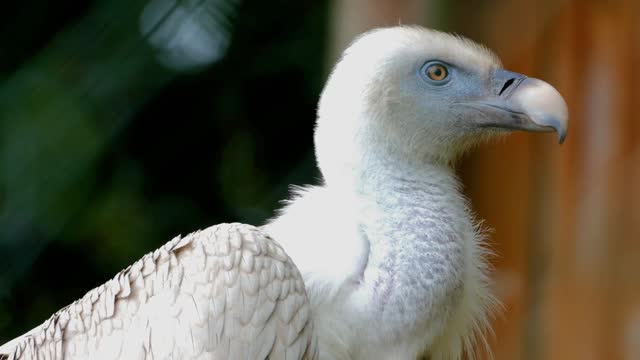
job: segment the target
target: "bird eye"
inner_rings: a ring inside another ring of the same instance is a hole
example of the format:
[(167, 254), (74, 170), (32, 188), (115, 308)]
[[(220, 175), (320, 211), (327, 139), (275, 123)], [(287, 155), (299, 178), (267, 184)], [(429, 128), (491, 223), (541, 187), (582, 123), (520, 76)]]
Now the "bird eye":
[(431, 80), (436, 82), (440, 82), (446, 79), (449, 75), (447, 67), (440, 63), (436, 63), (426, 66), (424, 71), (426, 76)]

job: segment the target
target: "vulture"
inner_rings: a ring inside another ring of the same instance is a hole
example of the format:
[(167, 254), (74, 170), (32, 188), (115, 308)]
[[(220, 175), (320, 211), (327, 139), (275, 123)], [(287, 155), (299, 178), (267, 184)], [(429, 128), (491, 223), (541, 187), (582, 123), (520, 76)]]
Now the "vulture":
[(369, 31), (353, 41), (333, 68), (319, 100), (314, 138), (316, 159), (323, 178), (320, 185), (294, 188), (292, 196), (274, 218), (259, 227), (237, 223), (219, 224), (170, 241), (58, 312), (36, 328), (0, 347), (0, 359), (455, 359), (470, 357), (483, 345), (497, 301), (492, 294), (483, 235), (464, 195), (454, 170), (455, 160), (476, 144), (516, 130), (539, 132), (555, 131), (562, 143), (567, 133), (568, 110), (562, 96), (549, 83), (504, 69), (492, 51), (463, 37), (414, 26), (398, 26)]

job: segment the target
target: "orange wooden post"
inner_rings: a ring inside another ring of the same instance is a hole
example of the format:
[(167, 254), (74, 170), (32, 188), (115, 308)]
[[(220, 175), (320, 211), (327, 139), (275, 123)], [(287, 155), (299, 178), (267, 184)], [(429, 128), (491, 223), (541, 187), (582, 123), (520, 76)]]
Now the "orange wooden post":
[[(516, 134), (499, 143), (484, 146), (461, 164), (463, 179), (475, 210), (488, 227), (494, 228), (489, 239), (497, 255), (494, 260), (497, 293), (505, 305), (505, 312), (494, 321), (495, 336), (492, 346), (497, 359), (640, 359), (640, 117), (637, 109), (640, 105), (640, 6), (638, 0), (541, 2), (532, 0), (510, 0), (465, 2), (459, 0), (445, 5), (467, 9), (451, 18), (450, 29), (485, 43), (499, 54), (507, 68), (541, 78), (555, 85), (565, 97), (571, 110), (569, 138), (562, 147), (555, 146), (553, 137), (535, 134)], [(401, 23), (422, 23), (436, 1), (341, 0), (335, 2), (332, 31), (332, 60), (355, 34), (372, 27)]]
[[(507, 67), (549, 80), (563, 93), (570, 106), (570, 136), (563, 147), (554, 149), (547, 139), (531, 135), (511, 138), (502, 144), (488, 146), (470, 158), (465, 167), (469, 193), (481, 217), (497, 229), (493, 237), (499, 257), (496, 262), (499, 288), (505, 274), (513, 274), (519, 284), (515, 297), (504, 296), (507, 306), (506, 320), (496, 322), (497, 339), (494, 348), (498, 359), (635, 359), (640, 351), (639, 281), (636, 274), (640, 273), (640, 229), (637, 185), (640, 162), (640, 134), (635, 107), (640, 98), (637, 91), (640, 37), (638, 28), (639, 6), (635, 1), (595, 2), (572, 1), (540, 4), (534, 0), (492, 2), (492, 11), (479, 11), (479, 19), (473, 25), (494, 24), (480, 29), (471, 26), (468, 30), (483, 33), (488, 45), (498, 51)], [(493, 200), (490, 194), (522, 199), (520, 204)], [(528, 157), (513, 154), (525, 149), (534, 152)], [(515, 155), (520, 160), (514, 168), (507, 166)], [(493, 166), (493, 171), (485, 173), (486, 166)], [(514, 190), (512, 183), (520, 185), (519, 191)], [(504, 229), (512, 230), (507, 237)]]
[(330, 40), (330, 59), (329, 63), (333, 64), (335, 60), (353, 39), (357, 35), (363, 32), (377, 27), (390, 26), (401, 24), (424, 24), (425, 18), (432, 1), (414, 0), (334, 0), (331, 13)]

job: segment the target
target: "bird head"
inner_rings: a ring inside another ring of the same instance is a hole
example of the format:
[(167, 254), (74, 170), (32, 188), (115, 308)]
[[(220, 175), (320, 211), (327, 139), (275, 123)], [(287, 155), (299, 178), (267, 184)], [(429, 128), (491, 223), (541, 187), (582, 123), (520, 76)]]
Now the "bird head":
[(550, 85), (543, 81), (503, 69), (498, 58), (486, 48), (462, 37), (418, 27), (399, 26), (374, 30), (360, 36), (345, 51), (333, 70), (325, 86), (319, 103), (315, 139), (318, 162), (326, 181), (371, 163), (374, 158), (418, 166), (425, 162), (450, 163), (475, 144), (497, 135), (517, 130), (540, 132), (556, 131), (561, 143), (566, 136), (568, 112), (562, 96)]

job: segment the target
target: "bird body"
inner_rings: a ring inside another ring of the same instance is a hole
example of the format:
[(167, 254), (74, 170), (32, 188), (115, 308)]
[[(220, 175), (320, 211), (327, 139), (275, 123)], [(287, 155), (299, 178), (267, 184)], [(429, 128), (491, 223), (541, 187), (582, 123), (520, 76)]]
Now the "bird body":
[(56, 315), (39, 328), (0, 348), (10, 358), (35, 358), (35, 354), (49, 353), (51, 358), (116, 358), (303, 359), (414, 359), (423, 357), (435, 360), (461, 359), (464, 353), (473, 359), (475, 343), (483, 342), (496, 301), (491, 294), (483, 235), (460, 189), (452, 163), (466, 151), (484, 140), (515, 130), (558, 132), (561, 142), (566, 134), (567, 110), (561, 96), (547, 83), (502, 69), (497, 57), (485, 48), (460, 37), (416, 27), (395, 27), (370, 31), (353, 42), (336, 65), (321, 95), (315, 132), (315, 150), (323, 182), (316, 186), (297, 188), (277, 216), (260, 228), (237, 224), (216, 226), (172, 241)]
[[(412, 174), (399, 174), (393, 165), (367, 178), (366, 192), (355, 197), (322, 187), (305, 188), (265, 230), (281, 243), (301, 271), (310, 299), (323, 359), (415, 359), (438, 344), (438, 352), (431, 351), (432, 358), (455, 358), (437, 354), (454, 354), (473, 344), (476, 331), (482, 335), (480, 326), (488, 324), (486, 317), (495, 303), (489, 292), (484, 250), (465, 201), (458, 191), (459, 185), (451, 169), (440, 166), (421, 169)], [(305, 235), (309, 241), (297, 242), (301, 221), (315, 218), (313, 233)], [(327, 209), (320, 214), (316, 209)]]

